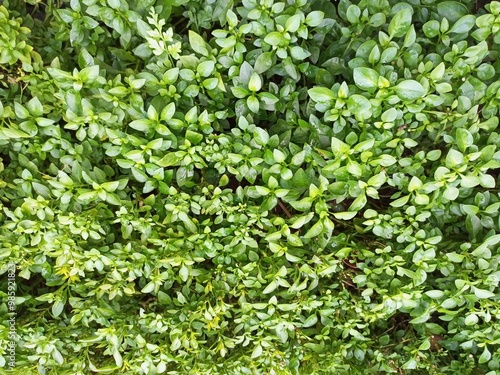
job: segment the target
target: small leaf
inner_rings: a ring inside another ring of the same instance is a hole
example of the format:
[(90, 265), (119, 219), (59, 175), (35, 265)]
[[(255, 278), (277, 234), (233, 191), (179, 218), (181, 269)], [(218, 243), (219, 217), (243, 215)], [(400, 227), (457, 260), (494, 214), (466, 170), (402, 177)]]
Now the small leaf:
[(303, 328), (305, 328), (313, 326), (318, 322), (318, 319), (316, 314), (313, 314), (308, 317), (302, 325)]
[(273, 46), (278, 46), (282, 44), (282, 43), (286, 41), (284, 37), (280, 32), (274, 31), (267, 34), (264, 39), (265, 42)]
[(268, 294), (273, 292), (278, 286), (276, 279), (269, 284), (268, 285), (262, 292), (264, 294)]
[(379, 75), (376, 71), (370, 68), (362, 67), (358, 67), (354, 69), (353, 76), (355, 84), (360, 88), (368, 91), (372, 91), (378, 87), (378, 83)]
[(476, 16), (470, 14), (462, 17), (458, 20), (448, 32), (449, 33), (453, 33), (462, 34), (467, 33), (475, 26), (476, 20)]
[(190, 45), (194, 52), (196, 52), (204, 56), (208, 56), (209, 52), (207, 48), (207, 44), (201, 36), (195, 32), (191, 30), (188, 31), (188, 36)]
[(476, 288), (474, 288), (474, 292), (475, 296), (481, 299), (487, 299), (495, 297), (495, 293), (493, 293), (487, 290)]
[(406, 7), (397, 13), (392, 19), (389, 25), (388, 31), (391, 38), (398, 37), (402, 37), (406, 34), (410, 27), (412, 23), (412, 12), (410, 8)]
[(54, 317), (58, 317), (62, 312), (64, 308), (64, 304), (62, 301), (56, 300), (52, 306), (51, 310)]
[(423, 97), (425, 93), (423, 86), (418, 82), (414, 80), (406, 80), (401, 82), (393, 88), (399, 98), (405, 101), (412, 101)]
[(176, 153), (172, 152), (167, 154), (164, 157), (155, 163), (161, 167), (167, 167), (179, 165), (181, 160), (183, 159), (183, 156), (177, 156)]
[(248, 89), (253, 92), (259, 92), (262, 86), (262, 82), (260, 77), (259, 74), (258, 74), (254, 72), (251, 76), (248, 85)]
[(189, 270), (187, 266), (183, 264), (179, 271), (179, 275), (182, 281), (185, 282), (188, 280), (189, 276)]
[(308, 231), (304, 236), (304, 238), (313, 238), (319, 235), (323, 230), (324, 229), (323, 224), (321, 220), (318, 220)]
[(271, 52), (265, 52), (259, 55), (256, 60), (255, 62), (254, 69), (256, 73), (261, 74), (265, 72), (272, 67), (273, 63), (272, 59), (273, 55), (273, 54), (272, 50)]
[(473, 143), (473, 138), (471, 134), (468, 130), (463, 128), (459, 128), (456, 132), (456, 140), (458, 147), (460, 151), (465, 152), (467, 148), (471, 146)]
[(300, 14), (296, 14), (291, 16), (286, 20), (285, 27), (286, 31), (293, 33), (297, 31), (300, 26), (301, 22), (301, 18)]
[(251, 112), (258, 113), (260, 106), (259, 101), (256, 97), (252, 95), (253, 96), (249, 96), (246, 101), (247, 105)]
[(489, 351), (487, 346), (485, 346), (484, 350), (480, 357), (479, 356), (478, 363), (481, 364), (485, 363), (491, 360), (491, 355), (490, 351)]
[(454, 149), (450, 149), (446, 157), (446, 166), (450, 168), (454, 168), (464, 163), (464, 157), (462, 153)]
[(305, 20), (306, 24), (311, 27), (315, 27), (320, 25), (324, 18), (324, 13), (321, 11), (311, 11), (307, 16)]
[(357, 212), (361, 210), (367, 203), (367, 199), (365, 194), (363, 193), (354, 200), (350, 206), (348, 210), (352, 212)]
[(312, 100), (316, 102), (327, 103), (331, 101), (336, 99), (336, 97), (332, 90), (322, 87), (315, 87), (308, 90), (308, 93)]
[(439, 290), (431, 290), (424, 293), (432, 299), (437, 299), (442, 298), (445, 294), (443, 291)]
[(252, 352), (251, 357), (252, 358), (257, 358), (261, 356), (263, 351), (262, 347), (259, 343), (254, 349)]

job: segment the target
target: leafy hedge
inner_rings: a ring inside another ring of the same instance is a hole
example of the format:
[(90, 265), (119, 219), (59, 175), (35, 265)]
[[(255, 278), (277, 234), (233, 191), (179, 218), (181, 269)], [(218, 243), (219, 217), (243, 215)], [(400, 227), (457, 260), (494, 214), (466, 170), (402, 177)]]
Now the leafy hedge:
[[(0, 374), (9, 371), (9, 318), (15, 316), (17, 339), (16, 366), (12, 374), (374, 374), (500, 374), (500, 311), (498, 285), (500, 280), (499, 150), (500, 66), (500, 2), (420, 0), (369, 0), (332, 2), (324, 0), (168, 0), (5, 0), (0, 9), (0, 238), (1, 279)], [(16, 263), (16, 311), (8, 311), (7, 263)]]

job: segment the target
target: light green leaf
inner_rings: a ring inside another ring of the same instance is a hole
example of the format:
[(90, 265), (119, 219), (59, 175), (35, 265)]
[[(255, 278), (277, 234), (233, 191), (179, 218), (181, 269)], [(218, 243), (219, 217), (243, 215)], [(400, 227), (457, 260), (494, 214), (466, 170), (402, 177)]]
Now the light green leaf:
[(213, 73), (215, 66), (215, 65), (214, 61), (203, 61), (205, 62), (201, 62), (197, 67), (197, 72), (203, 77), (208, 77)]
[(267, 34), (264, 39), (265, 42), (273, 46), (281, 46), (286, 40), (283, 35), (280, 32), (274, 31)]
[(254, 69), (256, 73), (261, 74), (265, 72), (272, 67), (273, 63), (272, 56), (273, 58), (273, 52), (271, 51), (269, 52), (265, 52), (259, 55), (257, 58), (255, 62)]
[(64, 304), (62, 301), (56, 300), (52, 306), (51, 310), (54, 317), (58, 317), (62, 312), (64, 308)]
[(332, 90), (322, 87), (315, 87), (308, 90), (308, 93), (312, 100), (316, 102), (327, 103), (331, 101), (336, 99), (336, 97)]
[(258, 113), (260, 106), (259, 101), (256, 97), (252, 95), (253, 96), (249, 96), (246, 101), (248, 108), (254, 113)]
[(324, 13), (321, 11), (311, 11), (307, 16), (305, 20), (306, 24), (311, 27), (315, 27), (320, 25), (324, 18)]
[(446, 166), (450, 168), (454, 168), (464, 163), (464, 157), (462, 153), (454, 149), (450, 149), (447, 155), (445, 160)]
[(313, 238), (319, 235), (323, 230), (324, 229), (323, 224), (321, 220), (319, 220), (305, 233), (304, 238)]
[(404, 101), (412, 101), (423, 97), (425, 93), (423, 86), (418, 82), (414, 80), (405, 80), (396, 85), (393, 89), (396, 93), (398, 97)]
[(475, 296), (481, 299), (487, 299), (495, 297), (495, 293), (493, 293), (487, 290), (476, 288), (474, 288), (474, 292)]
[(406, 34), (410, 27), (412, 23), (412, 12), (410, 8), (406, 7), (397, 13), (392, 19), (389, 25), (388, 31), (391, 38), (398, 37), (402, 37)]
[(378, 86), (379, 74), (374, 70), (370, 68), (364, 67), (356, 67), (353, 72), (353, 76), (355, 84), (360, 88), (364, 90), (371, 91), (375, 90)]
[(191, 30), (188, 31), (188, 36), (190, 45), (194, 52), (196, 52), (204, 56), (208, 56), (209, 52), (207, 48), (207, 44), (201, 36), (195, 32)]
[(301, 16), (300, 14), (296, 14), (291, 16), (287, 19), (287, 20), (285, 24), (285, 30), (292, 33), (296, 32), (300, 26), (301, 22)]
[(449, 33), (453, 33), (462, 34), (467, 33), (474, 27), (476, 22), (476, 18), (474, 15), (470, 14), (462, 17), (456, 22), (448, 32)]
[(248, 85), (248, 89), (253, 92), (259, 92), (262, 87), (262, 81), (259, 75), (260, 74), (258, 74), (254, 72), (251, 76)]
[(491, 355), (490, 351), (489, 351), (487, 346), (485, 346), (484, 350), (480, 357), (479, 356), (478, 363), (481, 364), (485, 363), (491, 360)]
[(353, 201), (348, 210), (352, 212), (357, 212), (361, 210), (367, 203), (367, 199), (365, 194), (362, 194), (359, 196)]

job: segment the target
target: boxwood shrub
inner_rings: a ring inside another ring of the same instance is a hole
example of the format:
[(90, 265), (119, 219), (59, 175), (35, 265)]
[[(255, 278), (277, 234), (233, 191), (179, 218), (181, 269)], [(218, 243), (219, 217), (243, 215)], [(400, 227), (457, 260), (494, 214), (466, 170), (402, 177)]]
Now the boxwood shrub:
[(499, 213), (500, 1), (385, 0), (4, 0), (0, 8), (0, 342), (0, 373), (76, 375), (81, 374), (500, 374), (500, 217)]

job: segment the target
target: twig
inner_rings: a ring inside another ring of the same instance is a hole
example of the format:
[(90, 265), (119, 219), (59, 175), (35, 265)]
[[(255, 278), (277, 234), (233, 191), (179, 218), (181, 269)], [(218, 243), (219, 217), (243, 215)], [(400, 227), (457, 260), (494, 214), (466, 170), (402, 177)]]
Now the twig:
[(291, 218), (292, 216), (288, 210), (282, 202), (281, 199), (278, 199), (278, 203), (280, 207), (284, 212), (287, 217), (287, 218)]

